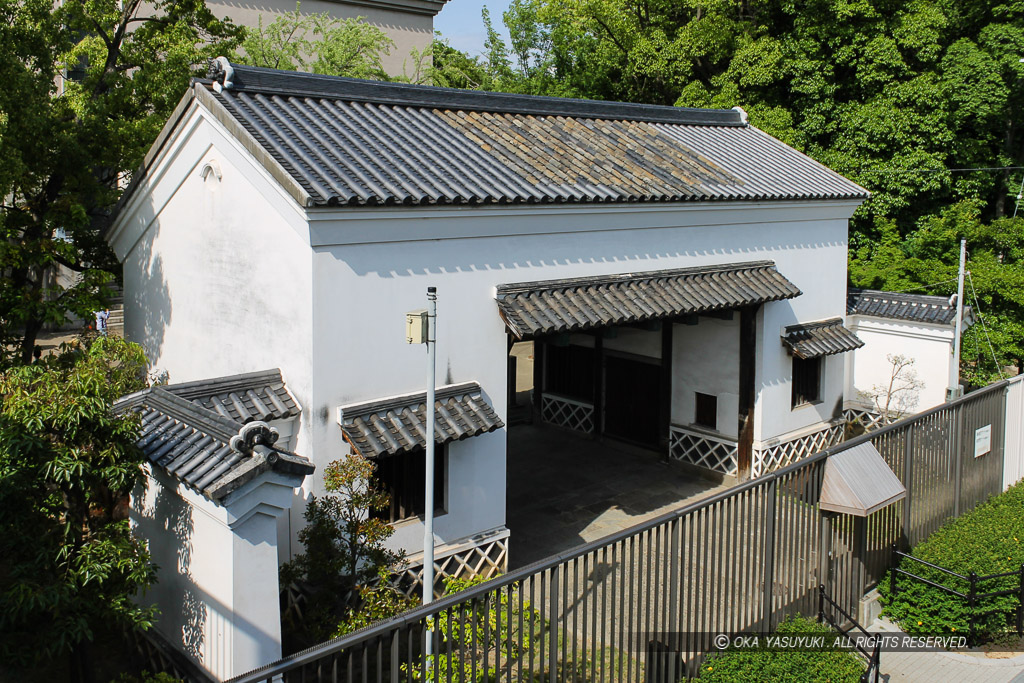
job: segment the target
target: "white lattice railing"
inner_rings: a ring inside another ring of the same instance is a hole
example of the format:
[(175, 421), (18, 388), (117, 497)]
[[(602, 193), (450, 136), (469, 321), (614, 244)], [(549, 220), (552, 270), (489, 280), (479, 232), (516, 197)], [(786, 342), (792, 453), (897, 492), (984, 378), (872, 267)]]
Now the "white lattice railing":
[(838, 421), (827, 425), (821, 430), (758, 449), (753, 450), (752, 477), (757, 477), (840, 443), (844, 440), (845, 421)]
[(896, 420), (885, 420), (882, 415), (873, 410), (862, 408), (846, 408), (843, 413), (844, 418), (847, 423), (853, 425), (858, 425), (866, 431), (870, 431), (876, 429)]
[[(460, 578), (465, 579), (477, 577), (489, 579), (504, 573), (508, 570), (508, 546), (509, 536), (506, 530), (504, 533), (490, 535), (486, 538), (473, 539), (455, 552), (442, 555), (435, 559), (435, 591), (438, 597), (444, 593), (445, 578)], [(409, 597), (422, 594), (423, 568), (422, 557), (418, 564), (414, 563), (405, 569), (394, 584)]]
[(737, 475), (737, 441), (672, 424), (670, 428), (669, 441), (669, 455), (673, 459), (728, 475)]
[(594, 419), (594, 406), (588, 403), (552, 394), (544, 393), (541, 399), (541, 416), (544, 421), (559, 426), (590, 434), (595, 430)]

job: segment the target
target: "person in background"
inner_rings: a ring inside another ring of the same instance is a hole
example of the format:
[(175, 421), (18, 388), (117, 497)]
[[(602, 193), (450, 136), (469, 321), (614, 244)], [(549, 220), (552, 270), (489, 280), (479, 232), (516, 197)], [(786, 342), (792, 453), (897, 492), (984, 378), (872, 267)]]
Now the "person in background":
[(106, 308), (95, 313), (96, 319), (96, 330), (100, 336), (107, 336), (107, 323), (109, 316), (109, 310)]

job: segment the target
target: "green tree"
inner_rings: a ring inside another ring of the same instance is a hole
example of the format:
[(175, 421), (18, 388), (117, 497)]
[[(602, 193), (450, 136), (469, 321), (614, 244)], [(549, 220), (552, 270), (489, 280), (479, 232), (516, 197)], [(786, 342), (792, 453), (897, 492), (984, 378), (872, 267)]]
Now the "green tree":
[(377, 591), (375, 587), (383, 574), (403, 563), (404, 553), (387, 549), (385, 542), (394, 532), (393, 527), (372, 513), (389, 509), (390, 496), (376, 487), (373, 480), (374, 464), (363, 456), (351, 455), (327, 466), (324, 473), (326, 496), (311, 497), (304, 514), (307, 524), (297, 535), (306, 550), (281, 568), (281, 586), (300, 584), (307, 596), (306, 607), (301, 614), (285, 614), (284, 620), (295, 639), (308, 646), (347, 631), (366, 620), (357, 613), (365, 610), (378, 618), (384, 618), (411, 606), (387, 590)]
[(0, 374), (0, 675), (6, 666), (11, 680), (22, 680), (57, 657), (69, 655), (73, 681), (92, 680), (89, 646), (97, 631), (120, 627), (148, 627), (155, 616), (154, 608), (137, 605), (133, 596), (156, 579), (145, 545), (132, 534), (127, 518), (129, 492), (142, 481), (142, 454), (135, 445), (139, 419), (133, 415), (116, 415), (110, 410), (114, 399), (145, 387), (146, 360), (141, 348), (113, 336), (76, 346), (32, 364), (11, 368)]
[(364, 17), (352, 19), (336, 19), (325, 13), (302, 15), (299, 2), (294, 11), (282, 14), (265, 27), (261, 16), (257, 27), (246, 29), (242, 46), (244, 53), (239, 60), (250, 65), (286, 70), (304, 70), (320, 74), (380, 80), (389, 80), (382, 64), (382, 57), (389, 53), (394, 44), (381, 29), (365, 22)]
[[(12, 347), (22, 362), (30, 362), (37, 335), (45, 322), (62, 322), (69, 311), (85, 317), (102, 305), (103, 287), (119, 269), (102, 237), (114, 202), (184, 92), (190, 78), (204, 70), (208, 59), (233, 49), (238, 29), (213, 17), (202, 0), (160, 0), (151, 4), (136, 0), (82, 0), (60, 3), (43, 0), (0, 0), (0, 135), (0, 273), (0, 361), (10, 362)], [(54, 284), (51, 273), (58, 263), (80, 275), (78, 283), (66, 289)]]

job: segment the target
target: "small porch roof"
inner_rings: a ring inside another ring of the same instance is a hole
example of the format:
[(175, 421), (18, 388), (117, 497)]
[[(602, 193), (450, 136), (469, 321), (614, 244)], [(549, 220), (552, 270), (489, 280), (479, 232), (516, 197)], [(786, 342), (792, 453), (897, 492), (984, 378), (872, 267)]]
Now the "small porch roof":
[(496, 298), (500, 314), (513, 334), (519, 338), (625, 324), (704, 312), (729, 309), (799, 296), (802, 292), (778, 271), (773, 261), (755, 261), (702, 267), (499, 285)]
[[(340, 406), (338, 418), (344, 438), (356, 452), (368, 458), (382, 457), (426, 446), (426, 391), (373, 401)], [(438, 388), (435, 392), (435, 420), (434, 441), (441, 444), (490, 432), (502, 428), (504, 424), (484, 397), (480, 386), (476, 381)]]
[(906, 497), (906, 489), (884, 460), (871, 442), (865, 442), (830, 457), (826, 463), (819, 505), (822, 510), (864, 517)]
[(790, 326), (786, 327), (782, 340), (784, 345), (789, 348), (792, 354), (802, 359), (808, 359), (851, 351), (864, 346), (864, 342), (858, 338), (855, 334), (844, 326), (840, 317), (818, 322)]

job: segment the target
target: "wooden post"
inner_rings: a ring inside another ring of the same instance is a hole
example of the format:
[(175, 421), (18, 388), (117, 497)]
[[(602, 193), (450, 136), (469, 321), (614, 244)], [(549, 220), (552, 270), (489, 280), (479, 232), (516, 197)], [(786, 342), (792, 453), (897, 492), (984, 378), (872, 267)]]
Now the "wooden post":
[(603, 345), (603, 333), (599, 329), (594, 336), (595, 341), (594, 352), (594, 388), (593, 405), (594, 433), (596, 437), (604, 433), (604, 403), (605, 387)]
[(534, 346), (533, 397), (535, 419), (542, 420), (542, 400), (544, 369), (544, 352), (545, 346), (542, 338), (534, 338), (533, 342)]
[(739, 393), (737, 463), (737, 476), (740, 481), (750, 479), (752, 462), (752, 448), (754, 432), (754, 407), (756, 396), (756, 314), (760, 305), (740, 308)]
[(671, 420), (671, 411), (673, 372), (672, 356), (673, 352), (673, 340), (672, 333), (674, 323), (670, 320), (664, 320), (662, 328), (661, 351), (662, 367), (660, 393), (660, 416), (659, 423), (661, 431), (661, 437), (664, 441), (664, 453), (670, 457), (669, 448), (670, 439), (669, 435)]

